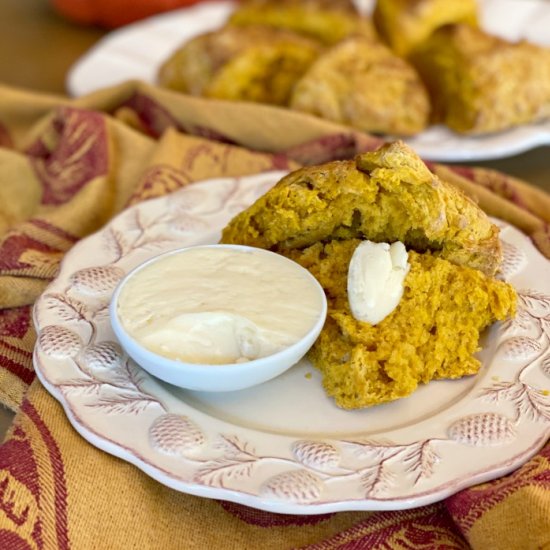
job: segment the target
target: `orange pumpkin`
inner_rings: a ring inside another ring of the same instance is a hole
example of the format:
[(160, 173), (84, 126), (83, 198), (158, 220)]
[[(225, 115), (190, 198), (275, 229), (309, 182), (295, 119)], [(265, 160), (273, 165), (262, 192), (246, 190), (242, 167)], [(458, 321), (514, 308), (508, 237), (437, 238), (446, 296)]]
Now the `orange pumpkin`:
[(194, 4), (201, 0), (51, 0), (54, 7), (58, 13), (73, 22), (83, 24), (96, 25), (108, 28), (115, 28), (144, 18), (162, 12)]

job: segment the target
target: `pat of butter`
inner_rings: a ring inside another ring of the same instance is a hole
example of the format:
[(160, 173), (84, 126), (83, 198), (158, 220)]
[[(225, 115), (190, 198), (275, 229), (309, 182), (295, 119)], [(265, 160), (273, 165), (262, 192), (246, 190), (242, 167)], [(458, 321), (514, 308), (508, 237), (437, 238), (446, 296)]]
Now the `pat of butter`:
[(403, 294), (404, 288), (404, 280), (410, 268), (408, 261), (408, 255), (404, 245), (399, 241), (392, 244), (364, 241), (355, 250), (349, 265), (347, 286), (349, 302), (352, 314), (356, 319), (374, 325), (378, 324), (396, 308)]

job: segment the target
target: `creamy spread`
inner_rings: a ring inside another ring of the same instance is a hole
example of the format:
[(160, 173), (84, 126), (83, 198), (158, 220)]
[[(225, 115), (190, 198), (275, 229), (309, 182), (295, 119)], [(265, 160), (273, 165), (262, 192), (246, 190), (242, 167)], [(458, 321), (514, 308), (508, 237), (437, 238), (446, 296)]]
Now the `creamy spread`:
[(323, 297), (311, 275), (297, 264), (284, 257), (258, 249), (223, 247), (196, 247), (162, 257), (141, 269), (128, 279), (122, 288), (118, 300), (118, 316), (126, 331), (147, 349), (169, 358), (192, 363), (207, 364), (223, 364), (243, 362), (273, 354), (297, 342), (310, 331), (318, 319), (323, 307)]
[(396, 308), (403, 294), (405, 277), (409, 270), (408, 255), (404, 245), (399, 241), (392, 244), (363, 241), (355, 250), (349, 265), (347, 286), (349, 303), (352, 314), (357, 320), (367, 322), (373, 325), (378, 324)]

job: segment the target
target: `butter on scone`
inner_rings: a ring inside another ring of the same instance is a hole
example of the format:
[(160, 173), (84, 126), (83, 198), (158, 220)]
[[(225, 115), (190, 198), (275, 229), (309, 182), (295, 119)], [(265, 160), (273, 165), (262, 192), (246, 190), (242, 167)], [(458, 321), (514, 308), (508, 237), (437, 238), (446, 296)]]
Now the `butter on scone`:
[(403, 295), (405, 278), (410, 268), (408, 260), (408, 254), (403, 243), (398, 241), (391, 244), (387, 243), (375, 243), (367, 240), (361, 242), (355, 249), (349, 263), (347, 282), (347, 290), (349, 307), (354, 318), (368, 323), (374, 326), (387, 317), (398, 305)]

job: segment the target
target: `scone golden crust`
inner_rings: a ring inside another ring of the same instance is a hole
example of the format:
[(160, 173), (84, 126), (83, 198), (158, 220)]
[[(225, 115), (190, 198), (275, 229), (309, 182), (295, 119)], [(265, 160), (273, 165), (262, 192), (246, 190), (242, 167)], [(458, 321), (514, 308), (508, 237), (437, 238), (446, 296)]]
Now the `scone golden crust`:
[(381, 42), (353, 36), (343, 41), (321, 55), (294, 87), (290, 105), (294, 109), (310, 113), (326, 119), (351, 125), (363, 131), (403, 135), (411, 135), (422, 131), (428, 123), (430, 105), (427, 92), (415, 69), (405, 60), (397, 56)]
[(436, 29), (447, 24), (458, 23), (464, 23), (477, 26), (477, 5), (476, 0), (377, 0), (373, 14), (373, 22), (378, 33), (398, 55), (406, 56), (417, 46), (427, 39)]
[(412, 393), (419, 384), (442, 378), (456, 378), (477, 373), (481, 363), (472, 355), (477, 351), (480, 331), (497, 320), (505, 319), (515, 313), (516, 293), (510, 285), (487, 276), (474, 269), (458, 266), (428, 253), (420, 254), (409, 252), (410, 270), (405, 280), (404, 294), (397, 308), (377, 326), (355, 320), (349, 309), (346, 287), (347, 267), (359, 240), (343, 240), (325, 244), (317, 243), (303, 250), (286, 251), (289, 256), (311, 271), (325, 289), (329, 305), (327, 320), (320, 336), (308, 354), (312, 362), (323, 374), (323, 385), (328, 395), (333, 397), (338, 406), (348, 409), (370, 406), (404, 397)]
[(480, 208), (455, 187), (437, 178), (408, 146), (398, 141), (381, 147), (377, 151), (358, 155), (355, 160), (334, 162), (323, 165), (303, 168), (287, 175), (249, 208), (235, 217), (223, 231), (222, 242), (250, 245), (282, 252), (333, 239), (361, 238), (379, 242), (401, 241), (409, 248), (419, 251), (430, 250), (456, 264), (472, 267), (490, 275), (495, 273), (501, 261), (501, 249), (497, 228)]
[(417, 68), (427, 86), (431, 96), (434, 120), (445, 124), (459, 133), (478, 134), (500, 131), (515, 126), (545, 118), (550, 116), (550, 49), (536, 46), (526, 42), (510, 43), (467, 25), (450, 25), (437, 31), (411, 55), (410, 59)]
[(158, 80), (162, 86), (195, 95), (221, 99), (241, 100), (282, 105), (287, 103), (293, 86), (319, 54), (321, 48), (320, 43), (288, 31), (258, 26), (248, 26), (243, 28), (228, 27), (198, 36), (186, 43), (164, 62), (159, 71)]
[(252, 24), (259, 24), (290, 30), (316, 39), (327, 45), (333, 44), (351, 35), (359, 35), (372, 38), (376, 35), (371, 20), (360, 15), (351, 0), (246, 0), (238, 7), (229, 19), (230, 25), (244, 26)]

